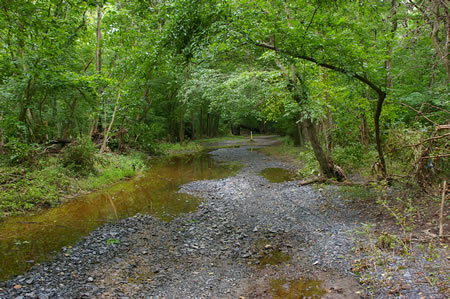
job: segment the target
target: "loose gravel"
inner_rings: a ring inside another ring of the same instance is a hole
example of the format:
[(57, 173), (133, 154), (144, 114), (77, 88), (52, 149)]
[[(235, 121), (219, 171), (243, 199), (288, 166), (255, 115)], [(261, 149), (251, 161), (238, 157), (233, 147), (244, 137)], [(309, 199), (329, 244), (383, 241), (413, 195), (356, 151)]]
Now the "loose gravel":
[[(218, 161), (242, 163), (243, 167), (237, 175), (223, 179), (192, 182), (182, 186), (179, 192), (195, 195), (205, 199), (196, 212), (178, 217), (170, 222), (164, 222), (148, 215), (139, 215), (103, 226), (95, 231), (71, 248), (65, 248), (53, 261), (34, 266), (30, 272), (0, 284), (0, 298), (7, 298), (109, 298), (114, 297), (127, 298), (231, 298), (247, 297), (272, 298), (271, 283), (274, 279), (319, 279), (329, 298), (364, 298), (366, 294), (351, 270), (354, 255), (351, 250), (355, 243), (352, 234), (366, 216), (358, 210), (352, 208), (335, 192), (333, 196), (328, 196), (323, 190), (308, 186), (299, 186), (296, 181), (271, 183), (258, 174), (265, 168), (290, 168), (290, 165), (253, 150), (258, 146), (270, 144), (270, 139), (260, 139), (255, 145), (218, 149), (209, 153)], [(280, 252), (284, 258), (283, 262), (263, 265), (263, 257)]]

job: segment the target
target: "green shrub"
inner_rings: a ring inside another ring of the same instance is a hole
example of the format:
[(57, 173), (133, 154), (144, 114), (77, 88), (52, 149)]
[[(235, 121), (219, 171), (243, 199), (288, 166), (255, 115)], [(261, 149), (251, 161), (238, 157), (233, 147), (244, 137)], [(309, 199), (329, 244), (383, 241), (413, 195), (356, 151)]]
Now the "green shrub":
[(355, 144), (350, 144), (344, 147), (336, 147), (333, 152), (333, 157), (336, 164), (342, 167), (347, 170), (351, 171), (360, 170), (364, 168), (370, 169), (371, 165), (377, 160), (377, 154), (375, 149), (371, 148), (367, 149), (364, 145), (357, 143), (353, 143)]
[(102, 161), (96, 155), (97, 150), (93, 142), (88, 138), (82, 138), (72, 143), (63, 150), (61, 156), (61, 162), (63, 166), (78, 175), (86, 175), (96, 172), (95, 164)]
[(20, 164), (24, 166), (30, 166), (34, 165), (37, 160), (39, 152), (39, 145), (35, 144), (27, 144), (22, 142), (18, 139), (14, 137), (10, 137), (4, 147), (5, 153), (5, 159), (8, 164), (12, 165), (16, 165)]
[(301, 160), (303, 164), (301, 169), (298, 170), (298, 176), (301, 178), (306, 178), (311, 176), (315, 176), (319, 175), (319, 165), (317, 161), (310, 145), (308, 145), (299, 154), (299, 160)]

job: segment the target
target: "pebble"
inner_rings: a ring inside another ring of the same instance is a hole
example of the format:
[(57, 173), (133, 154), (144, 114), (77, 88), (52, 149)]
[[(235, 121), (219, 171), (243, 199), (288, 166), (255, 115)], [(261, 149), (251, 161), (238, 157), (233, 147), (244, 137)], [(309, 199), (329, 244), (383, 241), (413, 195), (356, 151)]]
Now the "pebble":
[[(99, 227), (80, 242), (72, 247), (70, 256), (59, 255), (51, 262), (44, 263), (26, 274), (0, 284), (0, 298), (24, 298), (23, 294), (42, 298), (51, 297), (153, 297), (208, 298), (225, 297), (238, 298), (240, 289), (253, 275), (262, 253), (274, 252), (273, 247), (293, 258), (288, 263), (296, 263), (295, 257), (301, 256), (305, 261), (304, 273), (315, 272), (319, 267), (312, 267), (320, 263), (320, 269), (338, 271), (343, 277), (352, 277), (350, 259), (345, 256), (354, 245), (354, 240), (345, 233), (357, 229), (357, 213), (349, 209), (338, 197), (329, 199), (337, 203), (327, 216), (320, 212), (323, 202), (316, 200), (321, 197), (328, 200), (326, 191), (319, 192), (310, 186), (298, 186), (296, 182), (270, 183), (258, 173), (265, 168), (290, 167), (282, 162), (242, 147), (215, 150), (210, 153), (217, 161), (233, 161), (245, 165), (237, 175), (223, 179), (192, 182), (181, 186), (180, 192), (205, 197), (204, 201), (195, 212), (176, 218), (169, 222), (162, 222), (149, 215), (138, 215)], [(409, 282), (401, 286), (414, 297), (418, 290), (413, 282), (414, 276), (405, 270), (402, 277)], [(113, 237), (122, 241), (116, 246), (108, 246), (106, 241)], [(23, 284), (24, 289), (14, 289), (13, 285)], [(426, 294), (436, 295), (429, 287)]]

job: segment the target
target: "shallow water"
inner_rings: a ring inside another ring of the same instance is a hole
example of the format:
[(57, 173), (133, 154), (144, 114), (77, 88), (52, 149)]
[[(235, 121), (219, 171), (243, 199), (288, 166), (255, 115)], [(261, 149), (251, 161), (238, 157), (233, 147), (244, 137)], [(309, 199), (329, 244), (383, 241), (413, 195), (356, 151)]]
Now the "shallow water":
[(228, 176), (234, 173), (239, 167), (235, 165), (218, 164), (206, 154), (200, 155), (188, 155), (166, 159), (162, 159), (152, 162), (151, 169), (143, 175), (125, 182), (121, 182), (103, 190), (84, 195), (57, 207), (47, 210), (35, 215), (10, 218), (0, 223), (0, 281), (24, 272), (29, 269), (32, 265), (49, 259), (64, 246), (69, 246), (77, 241), (99, 226), (105, 223), (132, 216), (138, 213), (151, 214), (162, 220), (167, 221), (182, 213), (195, 211), (201, 199), (177, 192), (181, 185), (194, 180), (216, 179)]
[(265, 178), (271, 182), (274, 183), (279, 183), (287, 181), (291, 181), (295, 179), (296, 175), (293, 171), (287, 169), (281, 168), (267, 168), (263, 170), (262, 170), (260, 174)]
[(309, 298), (321, 298), (328, 292), (321, 287), (321, 281), (315, 280), (309, 280), (301, 278), (293, 280), (281, 279), (277, 279), (271, 280), (270, 285), (270, 291), (274, 298), (292, 299)]

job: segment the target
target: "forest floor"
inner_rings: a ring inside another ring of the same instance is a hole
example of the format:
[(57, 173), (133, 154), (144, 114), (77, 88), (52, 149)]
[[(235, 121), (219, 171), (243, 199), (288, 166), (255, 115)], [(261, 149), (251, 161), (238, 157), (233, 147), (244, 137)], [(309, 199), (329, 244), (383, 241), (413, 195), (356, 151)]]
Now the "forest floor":
[[(272, 138), (258, 137), (253, 145), (243, 145), (216, 149), (209, 153), (217, 160), (239, 162), (244, 166), (237, 175), (217, 180), (195, 181), (182, 186), (180, 192), (196, 195), (205, 199), (197, 211), (165, 222), (148, 215), (138, 215), (99, 228), (71, 248), (67, 248), (51, 262), (36, 265), (27, 273), (0, 284), (0, 298), (48, 297), (90, 297), (109, 298), (113, 297), (216, 298), (302, 298), (302, 296), (332, 298), (447, 298), (448, 252), (445, 248), (435, 248), (433, 252), (412, 248), (407, 256), (391, 250), (363, 250), (374, 246), (367, 224), (387, 225), (380, 228), (386, 231), (396, 229), (391, 222), (386, 220), (369, 203), (359, 204), (345, 198), (337, 187), (299, 186), (297, 180), (273, 183), (259, 174), (266, 168), (292, 169), (294, 165), (264, 154), (254, 149), (275, 143)], [(108, 242), (112, 237), (116, 242)]]

